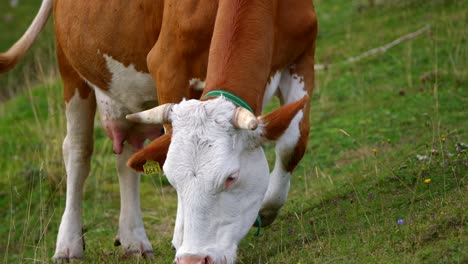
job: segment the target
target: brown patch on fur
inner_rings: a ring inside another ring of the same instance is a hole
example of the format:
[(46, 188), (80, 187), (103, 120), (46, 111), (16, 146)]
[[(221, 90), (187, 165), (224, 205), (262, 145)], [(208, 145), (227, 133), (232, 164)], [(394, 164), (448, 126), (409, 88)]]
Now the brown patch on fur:
[(257, 1), (220, 1), (215, 22), (208, 61), (208, 65), (205, 94), (214, 89), (222, 89), (238, 95), (250, 105), (256, 115), (260, 114), (264, 91), (271, 69), (271, 63), (274, 56), (273, 52), (275, 27), (274, 26), (274, 10), (277, 4), (275, 1), (265, 3)]
[(127, 163), (127, 166), (137, 171), (143, 171), (143, 166), (147, 160), (151, 160), (155, 161), (159, 163), (161, 167), (163, 166), (166, 158), (168, 149), (171, 141), (171, 134), (166, 134), (156, 139), (143, 149), (139, 151), (132, 156)]
[(189, 96), (190, 99), (199, 99), (201, 96), (203, 92), (203, 91), (196, 90), (194, 89), (190, 89)]
[(206, 78), (208, 55), (216, 15), (217, 5), (217, 1), (207, 0), (202, 0), (198, 1), (160, 1), (164, 3), (164, 27), (162, 27), (158, 40), (147, 56), (147, 62), (148, 68), (156, 84), (158, 95), (158, 101), (160, 104), (171, 103), (178, 103), (184, 98), (200, 98), (201, 92), (190, 90), (189, 80), (196, 78), (203, 80)]

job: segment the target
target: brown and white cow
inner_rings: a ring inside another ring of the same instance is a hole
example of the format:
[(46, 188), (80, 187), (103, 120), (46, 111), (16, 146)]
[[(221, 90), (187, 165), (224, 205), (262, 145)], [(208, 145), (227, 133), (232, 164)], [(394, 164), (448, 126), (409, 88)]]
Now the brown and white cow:
[[(93, 117), (97, 106), (105, 129), (114, 144), (121, 187), (121, 210), (118, 239), (128, 253), (153, 254), (143, 227), (138, 194), (139, 175), (128, 169), (124, 163), (131, 155), (128, 166), (140, 171), (147, 160), (159, 161), (178, 195), (178, 208), (173, 240), (177, 263), (234, 263), (237, 247), (260, 213), (264, 225), (271, 224), (288, 196), (290, 175), (305, 152), (309, 129), (309, 98), (314, 82), (314, 58), (317, 24), (312, 2), (308, 0), (272, 0), (128, 1), (111, 1), (87, 3), (61, 0), (55, 2), (54, 10), (58, 60), (64, 84), (67, 118), (67, 136), (64, 141), (64, 154), (67, 171), (67, 204), (58, 235), (55, 260), (83, 257), (81, 226), (81, 198), (83, 183), (88, 174), (92, 143)], [(276, 142), (276, 162), (271, 176), (261, 144), (270, 141)], [(25, 51), (28, 40), (14, 45), (24, 47), (0, 55), (0, 62), (14, 63)], [(264, 116), (260, 116), (264, 107), (275, 94), (284, 106)], [(155, 83), (159, 107), (139, 112), (155, 102)], [(147, 138), (155, 140), (142, 150), (134, 154)], [(199, 101), (196, 91), (206, 86)], [(162, 123), (168, 133), (160, 137)], [(133, 112), (127, 119), (145, 124), (138, 124), (125, 120), (125, 116)], [(37, 36), (37, 29), (32, 29), (30, 36)], [(44, 0), (43, 6), (51, 5), (51, 0)]]

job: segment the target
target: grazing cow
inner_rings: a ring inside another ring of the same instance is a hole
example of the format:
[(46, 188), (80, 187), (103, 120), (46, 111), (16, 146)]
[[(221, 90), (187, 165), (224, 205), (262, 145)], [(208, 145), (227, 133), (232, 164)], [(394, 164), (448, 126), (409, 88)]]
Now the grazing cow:
[[(152, 250), (143, 228), (138, 195), (139, 176), (123, 165), (129, 157), (128, 165), (139, 172), (149, 159), (159, 162), (178, 196), (177, 218), (172, 242), (177, 251), (175, 263), (231, 263), (235, 261), (238, 242), (243, 238), (259, 214), (264, 225), (271, 224), (288, 196), (290, 175), (305, 152), (309, 129), (309, 98), (314, 82), (314, 58), (317, 21), (311, 0), (270, 0), (128, 1), (115, 0), (88, 4), (64, 0), (55, 2), (54, 10), (58, 60), (63, 81), (67, 116), (67, 135), (64, 141), (64, 155), (67, 172), (67, 201), (58, 236), (55, 259), (69, 259), (82, 257), (81, 210), (82, 185), (88, 174), (92, 143), (93, 117), (97, 106), (105, 130), (114, 143), (121, 186), (121, 210), (118, 239), (128, 253), (151, 255)], [(0, 70), (14, 64), (32, 42), (47, 15), (51, 0), (44, 0), (39, 17), (21, 40), (6, 53), (0, 56)], [(270, 140), (276, 142), (276, 164), (270, 176), (262, 145)], [(271, 113), (260, 116), (265, 105), (276, 94), (283, 106)], [(155, 103), (155, 83), (159, 107), (140, 112)], [(146, 138), (155, 140), (137, 153)], [(182, 100), (196, 98), (205, 86), (200, 100)], [(167, 133), (160, 136), (163, 123)]]
[[(233, 1), (229, 0), (211, 1), (207, 0), (188, 3), (165, 2), (163, 24), (158, 41), (148, 56), (148, 66), (158, 88), (158, 97), (161, 103), (178, 102), (180, 93), (174, 93), (174, 89), (180, 89), (193, 79), (204, 80), (206, 87), (200, 100), (185, 100), (177, 104), (165, 104), (149, 110), (127, 116), (130, 120), (147, 124), (172, 124), (172, 132), (159, 138), (130, 158), (128, 166), (141, 171), (145, 162), (152, 160), (164, 164), (163, 169), (170, 183), (177, 190), (178, 202), (176, 223), (172, 242), (177, 251), (176, 263), (234, 263), (238, 242), (244, 237), (259, 214), (264, 225), (270, 224), (276, 217), (287, 197), (291, 174), (305, 152), (309, 129), (309, 98), (314, 82), (314, 58), (317, 24), (312, 2), (308, 0)], [(276, 141), (276, 163), (270, 177), (267, 163), (261, 145), (269, 141)], [(264, 116), (260, 116), (265, 104), (276, 94), (284, 106)]]

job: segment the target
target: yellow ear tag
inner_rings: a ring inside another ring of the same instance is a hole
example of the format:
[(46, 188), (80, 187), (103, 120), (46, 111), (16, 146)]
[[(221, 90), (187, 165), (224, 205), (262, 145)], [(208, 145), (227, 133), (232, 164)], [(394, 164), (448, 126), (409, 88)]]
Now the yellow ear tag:
[(143, 166), (144, 173), (145, 175), (154, 174), (159, 174), (161, 173), (161, 169), (159, 163), (155, 161), (151, 160), (147, 160), (145, 164)]

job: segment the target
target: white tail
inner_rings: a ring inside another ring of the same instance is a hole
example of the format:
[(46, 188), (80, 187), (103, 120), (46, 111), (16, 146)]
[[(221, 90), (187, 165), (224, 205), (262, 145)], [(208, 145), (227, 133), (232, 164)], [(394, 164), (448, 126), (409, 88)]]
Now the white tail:
[(27, 30), (23, 35), (8, 51), (4, 53), (0, 53), (0, 73), (6, 72), (14, 67), (30, 48), (37, 38), (44, 27), (51, 13), (53, 4), (53, 0), (43, 0), (43, 1), (37, 15)]

